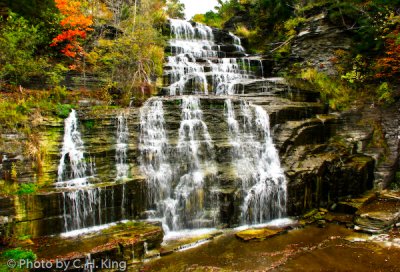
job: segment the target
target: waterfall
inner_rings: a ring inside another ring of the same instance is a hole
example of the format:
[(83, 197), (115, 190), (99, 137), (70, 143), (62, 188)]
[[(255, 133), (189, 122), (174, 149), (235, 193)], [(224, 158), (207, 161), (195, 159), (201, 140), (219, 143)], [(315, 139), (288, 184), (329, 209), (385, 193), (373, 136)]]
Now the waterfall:
[[(173, 138), (168, 139), (167, 134), (175, 138), (175, 132), (167, 130), (171, 116), (165, 117), (163, 102), (172, 100), (162, 98), (152, 99), (141, 109), (141, 168), (148, 178), (149, 206), (153, 208), (151, 212), (153, 217), (161, 218), (166, 231), (218, 225), (221, 214), (217, 209), (219, 198), (230, 192), (219, 185), (217, 176), (219, 164), (215, 160), (214, 142), (211, 138), (203, 113), (200, 96), (193, 95), (235, 95), (242, 91), (238, 89), (245, 82), (262, 77), (264, 73), (263, 63), (259, 58), (247, 56), (239, 38), (231, 33), (224, 33), (201, 24), (171, 19), (170, 24), (171, 37), (168, 48), (170, 52), (164, 67), (164, 81), (166, 94), (177, 96), (176, 101), (181, 101), (181, 115), (176, 146)], [(286, 208), (286, 180), (280, 165), (278, 154), (271, 139), (268, 115), (264, 109), (239, 99), (234, 102), (230, 99), (226, 99), (224, 112), (228, 128), (228, 137), (232, 160), (222, 166), (221, 171), (229, 171), (222, 176), (231, 178), (231, 170), (237, 177), (242, 223), (258, 223), (285, 215)]]
[(208, 95), (208, 84), (205, 72), (204, 71), (204, 67), (194, 62), (187, 57), (183, 55), (179, 55), (175, 57), (168, 57), (168, 64), (171, 68), (170, 75), (171, 73), (171, 82), (175, 82), (169, 86), (170, 90), (170, 95), (182, 95), (186, 85), (190, 79), (193, 81), (193, 86), (195, 86), (195, 92), (199, 93), (203, 92)]
[[(251, 68), (251, 60), (247, 58), (239, 38), (230, 32), (224, 39), (231, 40), (231, 44), (225, 44), (226, 41), (217, 41), (213, 31), (210, 27), (197, 23), (193, 24), (186, 21), (174, 19), (170, 19), (171, 38), (169, 42), (169, 46), (172, 56), (168, 56), (164, 71), (164, 78), (167, 82), (167, 89), (169, 95), (198, 94), (235, 94), (235, 87), (241, 80), (255, 77), (255, 73)], [(232, 55), (232, 57), (224, 57), (227, 55)]]
[(58, 168), (58, 178), (56, 183), (56, 187), (61, 190), (66, 190), (62, 193), (63, 199), (64, 221), (64, 227), (65, 231), (69, 231), (84, 228), (88, 226), (96, 225), (101, 223), (101, 188), (96, 188), (91, 185), (87, 178), (94, 175), (96, 170), (94, 161), (90, 156), (87, 163), (84, 155), (85, 151), (84, 144), (78, 129), (78, 121), (76, 111), (72, 110), (68, 117), (64, 122), (64, 133), (63, 144), (61, 152), (61, 157)]
[(80, 132), (78, 130), (78, 121), (75, 110), (72, 110), (67, 119), (65, 119), (64, 126), (64, 133), (63, 144), (61, 152), (61, 157), (58, 168), (58, 179), (57, 186), (63, 186), (67, 185), (72, 186), (78, 186), (86, 183), (87, 169), (88, 169), (87, 164), (84, 157), (84, 144), (81, 138)]
[(171, 198), (172, 183), (172, 169), (167, 152), (168, 150), (168, 140), (165, 127), (163, 104), (161, 100), (151, 99), (145, 103), (140, 112), (140, 125), (141, 129), (139, 150), (141, 154), (140, 159), (141, 171), (147, 176), (148, 192), (148, 197), (147, 201), (149, 206), (155, 205), (154, 216), (162, 216), (163, 226), (168, 226), (167, 220), (174, 226), (177, 218), (174, 214), (174, 204)]
[[(77, 115), (74, 109), (65, 121), (65, 130), (56, 188), (62, 192), (65, 230), (70, 231), (108, 223), (125, 217), (125, 209), (130, 199), (123, 183), (121, 192), (113, 189), (130, 176), (128, 153), (129, 142), (138, 140), (140, 171), (146, 178), (145, 203), (148, 218), (160, 220), (166, 232), (178, 230), (218, 226), (222, 224), (257, 223), (284, 216), (286, 212), (286, 180), (280, 164), (278, 154), (271, 137), (268, 113), (261, 107), (253, 105), (240, 98), (225, 95), (238, 95), (238, 86), (245, 81), (257, 78), (256, 69), (264, 70), (260, 59), (246, 57), (239, 38), (231, 33), (222, 34), (204, 25), (171, 19), (171, 39), (169, 45), (171, 52), (166, 61), (164, 79), (168, 85), (168, 94), (176, 97), (154, 97), (145, 102), (140, 111), (140, 130), (139, 139), (129, 139), (128, 114), (122, 113), (116, 117), (115, 159), (110, 160), (115, 166), (115, 176), (100, 183), (93, 178), (96, 168), (93, 160), (86, 153), (78, 125)], [(115, 183), (107, 187), (106, 182)]]
[(128, 177), (129, 167), (127, 160), (128, 145), (129, 135), (128, 120), (126, 114), (122, 113), (117, 118), (117, 131), (116, 140), (117, 138), (116, 145), (116, 172), (117, 170), (116, 179), (123, 179)]
[(233, 163), (237, 174), (241, 182), (242, 191), (244, 195), (242, 210), (242, 221), (245, 223), (261, 223), (271, 219), (278, 218), (284, 216), (286, 211), (286, 179), (280, 164), (278, 153), (274, 145), (270, 134), (269, 117), (267, 113), (262, 107), (250, 105), (244, 101), (241, 101), (240, 109), (242, 118), (242, 127), (236, 117), (233, 105), (231, 99), (225, 100), (225, 114), (229, 129), (229, 140), (232, 146), (232, 151), (234, 159)]
[(248, 59), (242, 59), (238, 60), (233, 58), (222, 58), (224, 59), (219, 59), (217, 64), (211, 63), (212, 76), (212, 80), (215, 92), (215, 94), (220, 95), (226, 94), (231, 95), (235, 94), (235, 85), (245, 79), (249, 78), (250, 74), (250, 68)]
[[(200, 98), (190, 96), (182, 97), (181, 114), (181, 119), (178, 142), (176, 146), (172, 146), (168, 141), (165, 126), (164, 113), (162, 100), (156, 99), (151, 99), (141, 108), (141, 134), (140, 138), (141, 168), (147, 177), (148, 189), (148, 201), (150, 206), (154, 203), (153, 217), (161, 217), (165, 231), (200, 226), (203, 222), (211, 220), (204, 213), (203, 206), (206, 196), (204, 190), (206, 177), (216, 172), (212, 160), (200, 155), (212, 152), (212, 142), (206, 125), (202, 119), (202, 111), (200, 107)], [(173, 148), (176, 156), (171, 157), (169, 153)]]
[(259, 60), (260, 64), (261, 73), (261, 77), (264, 78), (264, 68), (262, 60)]
[(233, 43), (237, 50), (237, 51), (241, 52), (245, 52), (245, 50), (242, 45), (241, 43), (241, 39), (232, 33), (230, 31), (229, 34), (233, 39)]
[(179, 130), (178, 149), (178, 153), (186, 171), (183, 172), (175, 189), (175, 196), (180, 214), (180, 220), (184, 226), (201, 226), (201, 222), (204, 218), (204, 210), (205, 194), (204, 190), (206, 177), (216, 172), (215, 166), (212, 159), (213, 155), (213, 147), (211, 138), (207, 126), (202, 118), (202, 112), (199, 98), (192, 96), (182, 97), (182, 117)]
[(255, 114), (255, 123), (256, 131), (261, 134), (261, 141), (259, 147), (260, 147), (258, 159), (256, 166), (256, 179), (252, 182), (244, 201), (243, 208), (244, 220), (253, 223), (260, 223), (274, 218), (278, 218), (284, 216), (286, 211), (286, 198), (287, 196), (286, 187), (287, 189), (285, 176), (280, 164), (278, 153), (273, 143), (270, 133), (269, 117), (266, 111), (260, 106), (254, 106)]
[(169, 191), (171, 186), (172, 171), (167, 152), (168, 141), (165, 128), (163, 105), (162, 101), (154, 99), (149, 99), (141, 109), (140, 116), (140, 123), (141, 131), (139, 148), (141, 153), (141, 170), (148, 176), (149, 203), (157, 203), (161, 200), (170, 195)]
[(190, 23), (186, 21), (174, 19), (170, 19), (171, 33), (171, 37), (170, 44), (173, 54), (177, 55), (182, 54), (189, 54), (192, 58), (211, 57), (217, 57), (217, 52), (211, 48), (215, 45), (213, 33), (211, 28), (207, 26), (198, 23), (194, 26)]
[(64, 204), (64, 227), (65, 231), (70, 231), (85, 228), (89, 226), (102, 225), (101, 202), (101, 188), (84, 188), (72, 191), (63, 192)]

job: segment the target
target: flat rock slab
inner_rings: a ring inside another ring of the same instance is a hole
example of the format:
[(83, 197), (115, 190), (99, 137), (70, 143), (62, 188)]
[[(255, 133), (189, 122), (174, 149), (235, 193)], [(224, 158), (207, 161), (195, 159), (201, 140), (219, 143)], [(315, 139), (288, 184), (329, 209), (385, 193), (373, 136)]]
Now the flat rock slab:
[(287, 230), (280, 228), (273, 229), (271, 228), (263, 228), (261, 229), (250, 229), (238, 232), (236, 235), (237, 238), (243, 241), (262, 241), (264, 240), (275, 236), (281, 234)]
[(363, 195), (359, 197), (346, 200), (347, 201), (342, 201), (338, 203), (335, 209), (335, 212), (354, 215), (360, 208), (372, 202), (377, 199), (375, 192), (371, 190), (367, 192)]
[(355, 229), (363, 232), (374, 233), (379, 233), (391, 228), (399, 222), (400, 222), (400, 192), (383, 192), (376, 197), (373, 201), (365, 203), (359, 210), (356, 214), (355, 221)]
[(149, 249), (160, 247), (163, 237), (163, 231), (161, 226), (143, 222), (136, 222), (130, 221), (125, 223), (119, 223), (107, 229), (74, 237), (63, 237), (59, 236), (45, 237), (34, 239), (32, 245), (28, 247), (33, 250), (40, 260), (44, 260), (51, 261), (55, 259), (64, 260), (86, 259), (89, 253), (93, 259), (106, 257), (118, 260), (129, 260), (134, 256), (139, 258), (143, 256), (145, 252), (145, 248), (144, 243), (147, 243)]

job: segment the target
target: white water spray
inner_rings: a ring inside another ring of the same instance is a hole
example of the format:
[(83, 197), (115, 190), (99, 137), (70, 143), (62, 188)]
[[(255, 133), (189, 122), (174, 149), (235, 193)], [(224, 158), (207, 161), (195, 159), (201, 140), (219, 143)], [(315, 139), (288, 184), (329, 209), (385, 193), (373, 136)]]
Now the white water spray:
[(128, 119), (126, 114), (122, 113), (117, 118), (117, 132), (116, 139), (117, 137), (116, 146), (116, 172), (117, 170), (116, 179), (124, 179), (128, 177), (129, 171), (129, 165), (127, 162), (128, 143), (129, 137)]

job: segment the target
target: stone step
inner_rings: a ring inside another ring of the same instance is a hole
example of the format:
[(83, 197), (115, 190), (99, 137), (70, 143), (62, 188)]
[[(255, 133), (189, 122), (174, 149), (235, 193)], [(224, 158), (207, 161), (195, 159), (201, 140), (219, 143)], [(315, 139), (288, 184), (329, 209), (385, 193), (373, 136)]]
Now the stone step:
[(366, 202), (361, 206), (357, 212), (354, 220), (355, 224), (355, 229), (359, 231), (370, 233), (381, 233), (393, 227), (400, 222), (400, 192), (387, 192), (383, 191), (383, 192), (376, 195), (376, 197)]
[[(131, 262), (141, 260), (145, 255), (145, 251), (159, 248), (162, 242), (164, 234), (160, 224), (136, 221), (127, 221), (113, 224), (99, 231), (95, 231), (87, 233), (83, 236), (62, 237), (58, 236), (34, 238), (31, 241), (31, 245), (26, 248), (32, 249), (37, 256), (37, 260), (45, 262), (57, 260), (61, 262), (72, 264), (75, 262), (83, 265), (87, 262), (97, 264), (98, 266), (108, 259), (113, 261), (113, 269), (124, 271)], [(53, 269), (58, 269), (61, 267), (56, 267), (57, 263), (54, 263)], [(64, 265), (61, 269), (68, 269)]]
[[(52, 235), (61, 233), (65, 231), (64, 224), (64, 194), (74, 190), (60, 189), (56, 190), (50, 188), (33, 195), (25, 195), (16, 197), (15, 201), (16, 209), (15, 218), (13, 223), (15, 235), (25, 235), (29, 234), (33, 237)], [(89, 227), (99, 223), (106, 224), (126, 218), (138, 218), (145, 209), (146, 201), (146, 188), (144, 179), (142, 177), (121, 183), (105, 184), (86, 190), (98, 190), (98, 194), (101, 198), (101, 202), (95, 202), (102, 206), (92, 211), (93, 215), (88, 217), (85, 225)], [(124, 189), (126, 194), (124, 209), (121, 208), (123, 196), (121, 195)], [(123, 209), (126, 215), (122, 216)], [(125, 188), (122, 187), (125, 183)], [(90, 207), (85, 208), (90, 210)]]

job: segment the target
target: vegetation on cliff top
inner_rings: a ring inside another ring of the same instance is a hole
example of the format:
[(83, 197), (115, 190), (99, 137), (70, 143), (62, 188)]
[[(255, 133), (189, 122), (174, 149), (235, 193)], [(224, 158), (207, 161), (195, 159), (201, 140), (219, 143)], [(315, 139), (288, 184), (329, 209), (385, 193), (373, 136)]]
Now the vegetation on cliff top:
[(311, 82), (320, 90), (333, 109), (346, 108), (354, 99), (355, 95), (366, 89), (374, 89), (374, 92), (363, 92), (363, 96), (372, 98), (380, 103), (387, 104), (394, 102), (400, 74), (400, 12), (400, 1), (375, 0), (371, 1), (359, 0), (342, 1), (332, 0), (230, 0), (224, 1), (220, 0), (215, 12), (211, 11), (204, 14), (194, 15), (193, 20), (232, 31), (246, 40), (251, 51), (274, 57), (278, 62), (291, 57), (291, 45), (304, 26), (312, 24), (320, 14), (324, 14), (329, 24), (345, 31), (351, 35), (355, 45), (348, 50), (337, 50), (336, 55), (331, 60), (338, 72), (337, 77), (321, 74), (312, 66), (299, 69), (296, 63), (291, 63), (285, 71), (285, 76), (302, 78)]
[(17, 1), (8, 1), (1, 14), (0, 25), (0, 90), (12, 90), (19, 86), (40, 89), (49, 89), (64, 85), (65, 74), (79, 74), (85, 83), (89, 75), (102, 79), (97, 88), (103, 88), (110, 93), (119, 94), (102, 97), (109, 103), (115, 102), (127, 104), (132, 96), (143, 99), (153, 91), (162, 72), (162, 68), (165, 40), (161, 33), (162, 28), (168, 16), (183, 17), (183, 5), (175, 0), (146, 0), (142, 1), (124, 0), (109, 1), (105, 0), (99, 1), (85, 0), (81, 1), (71, 0), (64, 0), (28, 1), (21, 0)]

